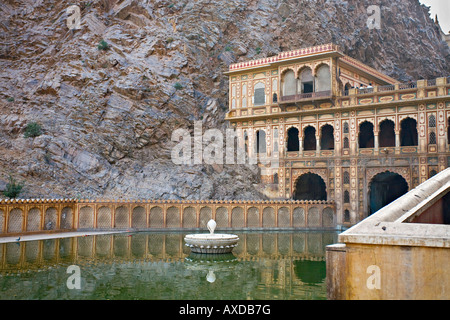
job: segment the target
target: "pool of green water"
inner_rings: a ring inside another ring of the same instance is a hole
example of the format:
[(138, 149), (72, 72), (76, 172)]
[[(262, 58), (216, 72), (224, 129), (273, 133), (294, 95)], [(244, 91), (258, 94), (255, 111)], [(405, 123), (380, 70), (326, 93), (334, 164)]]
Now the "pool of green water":
[(261, 300), (326, 299), (325, 246), (337, 242), (337, 232), (226, 232), (240, 235), (239, 245), (229, 255), (206, 255), (192, 254), (183, 240), (186, 233), (166, 233), (144, 232), (125, 234), (102, 235), (0, 244), (0, 299), (127, 299), (215, 300)]

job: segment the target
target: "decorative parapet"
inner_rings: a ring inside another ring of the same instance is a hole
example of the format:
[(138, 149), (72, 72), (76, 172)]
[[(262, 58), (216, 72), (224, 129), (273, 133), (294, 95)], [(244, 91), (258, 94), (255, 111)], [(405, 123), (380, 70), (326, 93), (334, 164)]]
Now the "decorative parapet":
[(305, 57), (318, 54), (322, 54), (330, 52), (339, 51), (339, 47), (336, 45), (330, 43), (330, 44), (321, 45), (302, 49), (294, 50), (286, 52), (282, 52), (276, 56), (254, 60), (239, 63), (231, 64), (229, 67), (229, 71), (232, 72), (250, 68), (268, 66), (274, 63), (285, 60), (290, 59)]
[(38, 204), (59, 203), (73, 203), (78, 201), (78, 200), (70, 198), (64, 198), (62, 199), (0, 199), (0, 205), (5, 205), (10, 204), (8, 205), (15, 204)]
[(404, 101), (409, 102), (420, 99), (433, 99), (441, 97), (448, 97), (450, 94), (450, 83), (449, 78), (443, 77), (431, 80), (420, 80), (416, 82), (398, 84), (383, 86), (374, 86), (373, 88), (351, 89), (347, 92), (344, 92), (343, 96), (338, 97), (336, 107), (362, 106), (369, 105), (387, 104), (393, 102), (397, 102)]
[(398, 81), (380, 72), (375, 69), (370, 67), (355, 59), (345, 55), (344, 56), (340, 58), (340, 60), (361, 70), (367, 73), (374, 75), (379, 78), (382, 79), (388, 83), (394, 84), (398, 82)]
[(14, 199), (0, 201), (0, 218), (1, 234), (10, 235), (75, 230), (142, 230), (165, 229), (204, 229), (209, 219), (216, 219), (218, 228), (229, 229), (336, 229), (335, 203), (331, 201), (258, 200), (120, 200), (104, 199), (94, 200), (84, 199), (80, 200), (68, 199)]

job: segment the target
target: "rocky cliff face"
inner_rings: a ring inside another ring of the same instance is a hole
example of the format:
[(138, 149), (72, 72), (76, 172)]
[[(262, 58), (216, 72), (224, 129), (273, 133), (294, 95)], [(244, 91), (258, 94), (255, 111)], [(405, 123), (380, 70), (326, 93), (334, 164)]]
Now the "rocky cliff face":
[[(182, 166), (171, 163), (171, 151), (175, 143), (171, 141), (171, 133), (178, 128), (186, 128), (193, 132), (194, 121), (202, 121), (204, 129), (213, 128), (225, 129), (224, 115), (227, 109), (228, 82), (223, 73), (230, 63), (274, 55), (281, 51), (332, 42), (339, 44), (344, 52), (402, 81), (449, 75), (450, 50), (441, 40), (427, 11), (417, 0), (392, 1), (292, 0), (228, 0), (182, 0), (175, 2), (164, 0), (124, 0), (74, 1), (81, 9), (81, 30), (67, 29), (67, 2), (51, 0), (5, 0), (0, 3), (0, 190), (4, 187), (10, 174), (25, 183), (24, 197), (76, 197), (206, 199), (255, 199), (263, 197), (258, 190), (259, 172), (254, 165), (205, 165)], [(381, 29), (367, 29), (367, 8), (371, 5), (381, 5)], [(42, 126), (43, 135), (33, 138), (24, 138), (25, 125), (33, 120)], [(99, 49), (98, 45), (103, 38), (110, 47), (106, 50)]]

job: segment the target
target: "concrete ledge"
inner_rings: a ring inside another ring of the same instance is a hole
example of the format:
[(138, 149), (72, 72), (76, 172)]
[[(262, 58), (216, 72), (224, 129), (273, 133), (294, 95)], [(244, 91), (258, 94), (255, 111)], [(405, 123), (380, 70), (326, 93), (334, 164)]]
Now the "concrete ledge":
[(88, 231), (82, 232), (76, 231), (74, 232), (60, 232), (41, 234), (24, 235), (18, 236), (14, 236), (0, 237), (0, 243), (8, 243), (15, 242), (30, 241), (41, 240), (61, 238), (86, 236), (97, 235), (117, 233), (122, 233), (126, 231)]
[[(450, 167), (419, 186), (338, 236), (338, 244), (327, 246), (326, 251), (327, 275), (327, 295), (329, 299), (379, 299), (383, 300), (418, 299), (448, 299), (450, 295), (450, 275), (448, 271), (448, 263), (450, 259), (450, 224), (438, 224), (433, 221), (446, 222), (445, 217), (450, 186)], [(415, 219), (426, 217), (430, 212), (435, 215), (430, 223), (411, 223), (411, 221), (425, 221)], [(430, 208), (438, 208), (438, 211), (426, 210)], [(444, 218), (433, 220), (436, 216), (440, 217)]]
[(430, 224), (408, 223), (415, 217), (419, 215), (435, 203), (450, 191), (450, 167), (425, 182), (398, 199), (339, 235), (339, 242), (348, 243), (380, 244), (389, 245), (424, 246), (450, 248), (450, 225), (438, 224)]
[(342, 234), (338, 236), (339, 242), (384, 245), (415, 246), (450, 248), (450, 226), (446, 225), (418, 224), (411, 224), (392, 222), (379, 222), (375, 225), (366, 225), (357, 230), (357, 232)]

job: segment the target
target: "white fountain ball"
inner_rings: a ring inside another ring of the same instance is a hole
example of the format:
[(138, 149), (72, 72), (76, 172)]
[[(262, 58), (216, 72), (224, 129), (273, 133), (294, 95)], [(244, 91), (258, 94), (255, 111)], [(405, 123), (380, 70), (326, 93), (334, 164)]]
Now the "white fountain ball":
[(207, 226), (207, 227), (211, 234), (213, 234), (215, 229), (217, 225), (215, 221), (212, 219), (208, 221)]

